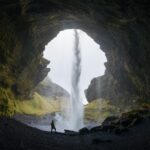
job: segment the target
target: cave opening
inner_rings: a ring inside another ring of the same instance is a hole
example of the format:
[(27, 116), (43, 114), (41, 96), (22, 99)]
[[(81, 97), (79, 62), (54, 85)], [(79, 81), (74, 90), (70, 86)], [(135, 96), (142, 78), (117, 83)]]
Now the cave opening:
[[(56, 37), (48, 43), (45, 47), (44, 53), (44, 57), (50, 61), (50, 63), (48, 67), (51, 69), (48, 75), (48, 78), (53, 82), (63, 88), (70, 96), (65, 103), (61, 103), (61, 105), (67, 105), (66, 106), (64, 110), (64, 106), (61, 106), (61, 112), (57, 113), (56, 113), (54, 118), (56, 123), (56, 127), (58, 131), (63, 132), (65, 128), (66, 129), (77, 131), (78, 130), (84, 126), (84, 106), (81, 105), (86, 105), (88, 102), (85, 95), (85, 91), (88, 87), (92, 79), (96, 77), (104, 75), (105, 69), (104, 63), (107, 61), (105, 54), (100, 48), (100, 47), (88, 34), (81, 30), (77, 29), (69, 29), (61, 31), (60, 31)], [(75, 40), (75, 30), (77, 31), (79, 43), (78, 44), (79, 54), (78, 52), (80, 58), (75, 58), (79, 66), (76, 66), (76, 70), (73, 72), (73, 70), (74, 56), (76, 52), (74, 54), (75, 45), (76, 41)], [(78, 86), (73, 88), (72, 81), (74, 82), (72, 78), (77, 78), (75, 77), (77, 76), (72, 74), (77, 74), (78, 71), (79, 77), (77, 77), (79, 81)], [(74, 100), (71, 105), (70, 103), (71, 100), (74, 94), (75, 98), (76, 99), (80, 99), (80, 100)], [(78, 94), (71, 90), (75, 88), (79, 88), (74, 90), (79, 90), (78, 96), (76, 95)], [(67, 95), (65, 94), (64, 98)], [(80, 64), (78, 63), (80, 60)], [(79, 104), (80, 102), (81, 101), (81, 104)]]
[[(55, 38), (48, 43), (45, 47), (44, 54), (44, 58), (45, 58), (50, 61), (48, 68), (50, 68), (50, 72), (48, 73), (48, 77), (55, 83), (59, 85), (69, 92), (70, 94), (71, 90), (71, 86), (70, 88), (71, 82), (71, 72), (73, 57), (74, 38), (74, 29), (69, 29), (61, 31), (60, 31)], [(88, 34), (81, 30), (78, 30), (80, 38), (80, 45), (82, 61), (81, 64), (82, 69), (80, 83), (81, 86), (80, 89), (82, 91), (82, 95), (83, 103), (86, 104), (87, 102), (86, 98), (84, 94), (84, 90), (88, 88), (89, 85), (91, 80), (96, 77), (104, 75), (105, 70), (105, 66), (104, 63), (107, 62), (107, 59), (104, 52), (100, 49), (100, 45), (95, 42)]]

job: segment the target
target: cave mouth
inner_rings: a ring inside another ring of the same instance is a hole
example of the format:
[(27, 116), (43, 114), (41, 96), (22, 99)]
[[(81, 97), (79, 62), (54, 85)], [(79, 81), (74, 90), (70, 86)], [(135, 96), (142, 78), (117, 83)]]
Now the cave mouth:
[[(58, 35), (45, 46), (44, 55), (46, 59), (50, 60), (50, 63), (48, 67), (52, 69), (51, 70), (48, 75), (48, 76), (52, 81), (53, 82), (65, 89), (71, 96), (72, 98), (72, 86), (71, 88), (73, 61), (75, 53), (73, 51), (75, 44), (74, 37), (75, 39), (74, 31), (76, 30), (78, 33), (80, 54), (81, 68), (81, 73), (79, 81), (79, 89), (80, 97), (82, 101), (81, 105), (86, 104), (88, 103), (86, 99), (84, 91), (87, 89), (92, 79), (96, 77), (104, 75), (105, 69), (104, 63), (107, 61), (105, 54), (100, 48), (100, 46), (90, 37), (83, 31), (78, 29), (69, 29), (58, 32)], [(56, 125), (57, 131), (62, 132), (66, 129), (72, 130), (76, 131), (84, 126), (84, 124), (74, 127), (74, 123), (75, 124), (82, 118), (83, 122), (84, 122), (84, 107), (80, 109), (77, 114), (74, 112), (72, 116), (68, 116), (69, 112), (65, 110), (64, 112), (64, 110), (60, 113), (56, 113), (55, 116)], [(75, 106), (77, 102), (75, 101), (71, 107), (72, 110)], [(79, 120), (75, 119), (77, 116), (79, 117)], [(80, 108), (79, 104), (76, 108)], [(79, 116), (83, 113), (83, 117)], [(68, 119), (71, 118), (70, 120)]]
[[(50, 63), (47, 67), (51, 69), (49, 73), (48, 72), (48, 77), (55, 83), (59, 85), (65, 89), (70, 93), (71, 91), (71, 86), (70, 88), (71, 82), (71, 76), (72, 64), (73, 56), (74, 36), (74, 29), (67, 29), (59, 32), (55, 38), (48, 43), (45, 47), (44, 54), (44, 58), (45, 58), (50, 61)], [(104, 75), (105, 69), (104, 63), (107, 62), (107, 59), (104, 52), (100, 49), (100, 45), (95, 42), (88, 34), (83, 31), (78, 29), (80, 41), (79, 45), (81, 50), (81, 72), (80, 85), (80, 89), (83, 101), (84, 104), (88, 103), (84, 94), (84, 90), (87, 89), (92, 79), (96, 77)]]

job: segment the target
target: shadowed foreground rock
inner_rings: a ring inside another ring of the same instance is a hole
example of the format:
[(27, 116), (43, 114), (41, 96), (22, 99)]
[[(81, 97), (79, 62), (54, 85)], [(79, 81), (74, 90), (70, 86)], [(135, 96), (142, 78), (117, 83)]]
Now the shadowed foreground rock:
[[(85, 149), (92, 150), (150, 150), (150, 119), (149, 115), (142, 115), (143, 120), (137, 124), (133, 124), (128, 126), (128, 131), (120, 132), (116, 130), (119, 130), (122, 125), (121, 121), (123, 117), (134, 120), (139, 114), (135, 116), (133, 112), (124, 114), (126, 117), (122, 116), (116, 123), (116, 118), (110, 118), (106, 119), (105, 123), (102, 125), (103, 127), (98, 129), (94, 128), (87, 132), (87, 129), (85, 128), (80, 131), (80, 133), (76, 133), (71, 131), (67, 131), (64, 134), (60, 133), (56, 133), (44, 132), (31, 127), (29, 127), (12, 119), (6, 118), (0, 118), (0, 150), (71, 150), (69, 149), (76, 150), (87, 150)], [(117, 125), (113, 128), (113, 132), (111, 132), (111, 126), (115, 124)], [(103, 130), (103, 128), (106, 127), (106, 123), (109, 130)], [(82, 130), (82, 135), (81, 133)]]

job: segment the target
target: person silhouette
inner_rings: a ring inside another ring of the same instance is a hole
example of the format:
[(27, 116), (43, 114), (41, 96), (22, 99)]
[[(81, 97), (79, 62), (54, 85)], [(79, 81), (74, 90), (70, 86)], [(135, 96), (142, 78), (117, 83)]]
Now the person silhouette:
[(54, 120), (52, 120), (51, 125), (51, 134), (53, 131), (53, 129), (56, 133), (56, 128), (54, 122)]

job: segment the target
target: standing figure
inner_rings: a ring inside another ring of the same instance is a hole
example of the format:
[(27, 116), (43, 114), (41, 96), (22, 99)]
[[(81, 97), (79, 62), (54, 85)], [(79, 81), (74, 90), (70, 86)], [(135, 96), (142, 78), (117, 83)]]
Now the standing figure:
[(56, 128), (53, 120), (52, 119), (51, 126), (51, 134), (53, 131), (53, 129), (56, 133)]

